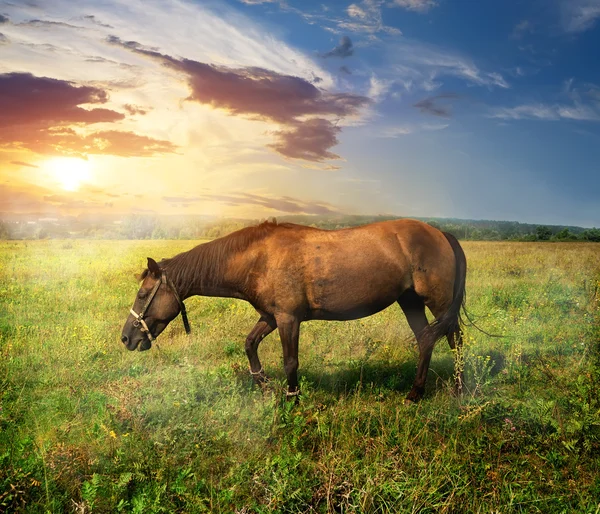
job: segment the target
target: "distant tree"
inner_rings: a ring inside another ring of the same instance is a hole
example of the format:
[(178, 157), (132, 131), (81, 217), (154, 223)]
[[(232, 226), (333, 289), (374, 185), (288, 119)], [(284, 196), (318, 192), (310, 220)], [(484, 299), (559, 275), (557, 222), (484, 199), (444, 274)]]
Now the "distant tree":
[(571, 233), (568, 228), (565, 228), (561, 230), (553, 237), (554, 240), (559, 241), (572, 241), (577, 240), (577, 236), (576, 235)]
[(39, 227), (36, 227), (33, 233), (33, 239), (46, 239), (48, 236), (47, 231), (41, 226), (37, 226)]
[(139, 215), (135, 214), (126, 217), (122, 225), (122, 231), (125, 237), (129, 239), (150, 239), (156, 226), (157, 222), (156, 218), (152, 216)]
[(548, 226), (537, 226), (536, 231), (536, 235), (537, 239), (541, 241), (545, 241), (549, 240), (552, 235), (552, 233)]
[(180, 231), (178, 237), (180, 239), (186, 240), (188, 239), (192, 239), (194, 238), (191, 230), (189, 227), (183, 227)]
[(152, 232), (151, 237), (153, 239), (167, 239), (167, 233), (165, 229), (161, 226), (157, 226)]
[(596, 242), (600, 242), (600, 229), (596, 228), (591, 228), (593, 229), (587, 229), (582, 232), (581, 237), (582, 240)]
[(6, 240), (11, 239), (11, 236), (10, 231), (8, 225), (3, 222), (0, 221), (0, 240)]

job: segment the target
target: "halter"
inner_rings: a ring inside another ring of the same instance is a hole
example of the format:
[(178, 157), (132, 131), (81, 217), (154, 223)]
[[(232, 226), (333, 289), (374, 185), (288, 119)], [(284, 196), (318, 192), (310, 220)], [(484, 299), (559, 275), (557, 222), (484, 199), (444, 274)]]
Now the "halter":
[(142, 332), (147, 334), (148, 338), (151, 342), (155, 340), (150, 331), (144, 319), (145, 314), (156, 294), (161, 284), (164, 283), (171, 289), (180, 307), (183, 322), (186, 334), (190, 335), (190, 327), (185, 306), (171, 280), (167, 277), (166, 272), (162, 270), (161, 278), (154, 286), (140, 313), (138, 315), (133, 309), (130, 309), (130, 313), (136, 318), (133, 323), (134, 327), (139, 328)]

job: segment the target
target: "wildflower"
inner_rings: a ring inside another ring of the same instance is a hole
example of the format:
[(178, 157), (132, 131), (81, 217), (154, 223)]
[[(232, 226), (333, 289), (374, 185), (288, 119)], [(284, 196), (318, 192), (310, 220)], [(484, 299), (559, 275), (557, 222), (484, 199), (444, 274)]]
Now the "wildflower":
[(507, 425), (509, 425), (511, 431), (515, 431), (516, 429), (512, 422), (509, 418), (505, 418), (504, 421)]

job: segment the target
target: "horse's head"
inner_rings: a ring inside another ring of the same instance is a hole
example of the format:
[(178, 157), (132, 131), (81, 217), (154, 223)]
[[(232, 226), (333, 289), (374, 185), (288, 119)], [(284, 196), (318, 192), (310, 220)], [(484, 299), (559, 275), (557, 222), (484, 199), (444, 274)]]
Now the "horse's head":
[(189, 334), (189, 327), (184, 305), (179, 296), (173, 284), (166, 274), (153, 259), (148, 258), (148, 268), (140, 275), (141, 285), (132, 308), (123, 329), (121, 340), (129, 350), (147, 350), (151, 347), (152, 342), (181, 311), (186, 329)]

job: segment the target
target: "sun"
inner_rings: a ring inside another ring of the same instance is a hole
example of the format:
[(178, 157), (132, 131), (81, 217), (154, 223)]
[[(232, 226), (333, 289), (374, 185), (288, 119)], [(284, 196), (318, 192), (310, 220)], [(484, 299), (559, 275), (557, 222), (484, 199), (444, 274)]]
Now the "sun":
[(50, 173), (53, 178), (59, 182), (62, 188), (67, 191), (77, 191), (83, 182), (88, 181), (91, 177), (91, 162), (80, 158), (55, 158), (46, 162), (44, 166)]

